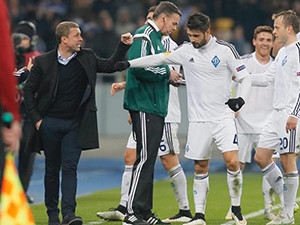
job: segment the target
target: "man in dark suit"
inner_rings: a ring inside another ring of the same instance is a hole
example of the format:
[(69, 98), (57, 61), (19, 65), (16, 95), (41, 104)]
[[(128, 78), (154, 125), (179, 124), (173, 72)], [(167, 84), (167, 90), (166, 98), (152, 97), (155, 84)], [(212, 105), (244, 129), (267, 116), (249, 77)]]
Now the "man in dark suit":
[(77, 23), (66, 21), (59, 24), (56, 28), (56, 37), (58, 44), (58, 48), (35, 58), (35, 62), (24, 89), (24, 93), (25, 103), (28, 110), (29, 116), (34, 126), (32, 130), (30, 143), (37, 143), (44, 150), (46, 162), (45, 187), (45, 203), (49, 220), (49, 225), (60, 225), (58, 204), (59, 200), (59, 172), (62, 167), (62, 180), (61, 184), (62, 196), (61, 211), (63, 218), (62, 224), (75, 225), (82, 225), (82, 217), (75, 216), (77, 179), (76, 173), (78, 163), (82, 150), (99, 148), (96, 112), (95, 94), (96, 72), (109, 73), (115, 72), (114, 64), (123, 59), (132, 42), (132, 36), (128, 33), (121, 36), (121, 40), (115, 52), (110, 59), (100, 59), (91, 49), (81, 49), (82, 39), (80, 30)]

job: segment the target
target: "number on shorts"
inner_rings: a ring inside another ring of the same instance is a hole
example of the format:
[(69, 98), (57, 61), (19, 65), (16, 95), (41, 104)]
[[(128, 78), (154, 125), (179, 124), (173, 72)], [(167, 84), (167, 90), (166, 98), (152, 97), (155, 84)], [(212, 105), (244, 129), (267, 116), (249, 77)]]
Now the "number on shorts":
[(234, 135), (233, 144), (238, 144), (238, 141), (237, 134)]
[(287, 137), (282, 138), (278, 139), (280, 140), (280, 150), (283, 150), (287, 148), (288, 146), (288, 141)]
[(166, 151), (167, 148), (165, 144), (164, 145), (164, 141), (165, 140), (161, 139), (161, 143), (159, 148), (161, 152), (162, 150), (162, 152)]

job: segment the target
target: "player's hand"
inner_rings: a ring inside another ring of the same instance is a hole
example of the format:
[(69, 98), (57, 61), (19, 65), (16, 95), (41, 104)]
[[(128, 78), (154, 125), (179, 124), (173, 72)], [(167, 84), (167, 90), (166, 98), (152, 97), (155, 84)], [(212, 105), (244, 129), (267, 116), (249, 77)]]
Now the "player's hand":
[(169, 76), (170, 84), (171, 84), (176, 87), (180, 86), (180, 83), (177, 82), (181, 79), (182, 79), (182, 74), (181, 74), (174, 70), (170, 70), (170, 78)]
[(290, 116), (289, 117), (286, 124), (286, 131), (288, 134), (288, 131), (295, 130), (297, 126), (298, 120), (298, 118)]
[(133, 42), (133, 36), (129, 33), (124, 33), (126, 34), (122, 34), (121, 37), (121, 42), (122, 42), (127, 45), (131, 45)]
[(3, 142), (7, 145), (6, 150), (6, 151), (11, 152), (16, 152), (19, 150), (21, 135), (22, 137), (22, 132), (20, 123), (17, 121), (13, 121), (11, 124), (10, 128), (4, 127), (2, 128), (2, 132)]
[(128, 122), (131, 126), (132, 122), (132, 119), (129, 113), (128, 118)]
[(128, 68), (129, 66), (130, 68), (130, 63), (127, 61), (119, 61), (115, 63), (114, 68), (115, 71), (122, 71)]
[(124, 89), (125, 89), (126, 85), (126, 82), (117, 82), (119, 83), (114, 83), (111, 85), (110, 92), (111, 96), (113, 96), (118, 92)]
[(236, 113), (235, 111), (235, 118), (237, 118), (239, 114), (238, 110)]
[(39, 120), (35, 125), (36, 129), (39, 131), (41, 123), (42, 123), (42, 120)]
[(245, 103), (244, 99), (240, 97), (236, 98), (233, 98), (228, 100), (225, 104), (227, 104), (231, 110), (232, 109), (235, 112), (239, 111)]

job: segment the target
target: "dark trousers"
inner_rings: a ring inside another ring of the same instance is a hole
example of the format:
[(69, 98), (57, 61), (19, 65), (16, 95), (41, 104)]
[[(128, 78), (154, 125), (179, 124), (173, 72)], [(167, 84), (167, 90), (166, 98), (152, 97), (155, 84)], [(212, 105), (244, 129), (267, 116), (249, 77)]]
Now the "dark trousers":
[(45, 117), (42, 122), (40, 128), (40, 137), (41, 137), (45, 155), (46, 165), (44, 182), (45, 188), (45, 204), (47, 208), (47, 212), (49, 219), (57, 217), (59, 213), (58, 205), (59, 201), (59, 176), (60, 168), (62, 171), (61, 189), (62, 195), (61, 210), (63, 217), (70, 214), (75, 214), (76, 203), (77, 179), (77, 167), (81, 153), (81, 149), (76, 144), (78, 137), (79, 125), (79, 121), (75, 119), (74, 120), (56, 119), (58, 118)]
[(127, 208), (129, 213), (139, 214), (144, 216), (150, 213), (153, 205), (153, 187), (154, 167), (163, 132), (164, 122), (164, 117), (162, 117), (147, 113), (134, 111), (130, 111), (130, 113), (132, 120), (134, 136), (137, 142), (137, 155), (136, 160), (134, 164), (130, 188), (129, 192), (129, 196)]
[(19, 160), (18, 165), (18, 170), (21, 183), (25, 192), (26, 193), (28, 189), (31, 178), (33, 172), (33, 168), (36, 155), (36, 153), (34, 152), (25, 152), (26, 142), (28, 138), (28, 132), (29, 130), (32, 126), (31, 122), (28, 118), (24, 118), (23, 116), (22, 127), (22, 138), (20, 144), (19, 154), (18, 159)]

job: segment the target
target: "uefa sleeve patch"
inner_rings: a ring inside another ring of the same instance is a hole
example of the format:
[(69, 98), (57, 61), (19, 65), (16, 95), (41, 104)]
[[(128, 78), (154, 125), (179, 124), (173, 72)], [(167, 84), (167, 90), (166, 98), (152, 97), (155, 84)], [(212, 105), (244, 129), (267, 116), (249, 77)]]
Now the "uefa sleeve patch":
[(236, 68), (237, 72), (239, 72), (246, 68), (246, 66), (244, 65), (239, 66), (241, 67)]
[(168, 55), (172, 53), (169, 51), (167, 52), (162, 53), (165, 55)]
[(297, 72), (297, 76), (300, 76), (300, 72)]

